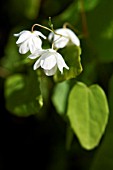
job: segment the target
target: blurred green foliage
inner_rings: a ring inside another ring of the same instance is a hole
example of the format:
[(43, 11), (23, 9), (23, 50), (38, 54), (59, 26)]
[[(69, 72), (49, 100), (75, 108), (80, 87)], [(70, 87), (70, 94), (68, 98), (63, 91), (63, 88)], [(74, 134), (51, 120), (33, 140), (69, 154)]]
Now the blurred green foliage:
[(32, 71), (31, 71), (25, 74), (15, 74), (11, 76), (6, 80), (5, 87), (6, 106), (8, 110), (17, 116), (23, 116), (25, 117), (34, 114), (36, 114), (39, 110), (42, 107), (43, 103), (41, 95), (40, 86), (39, 88), (39, 83), (36, 73)]

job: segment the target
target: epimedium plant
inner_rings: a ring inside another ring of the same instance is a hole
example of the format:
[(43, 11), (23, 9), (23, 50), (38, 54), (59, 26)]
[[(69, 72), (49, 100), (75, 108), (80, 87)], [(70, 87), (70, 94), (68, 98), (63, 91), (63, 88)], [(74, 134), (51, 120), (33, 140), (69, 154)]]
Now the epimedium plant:
[[(50, 76), (55, 74), (57, 70), (57, 66), (60, 71), (62, 74), (63, 72), (63, 68), (64, 66), (67, 70), (68, 69), (70, 68), (68, 67), (63, 59), (63, 57), (56, 51), (60, 48), (62, 48), (66, 46), (69, 42), (70, 41), (77, 46), (81, 45), (80, 44), (79, 40), (75, 34), (69, 29), (65, 27), (60, 29), (58, 29), (55, 31), (46, 27), (44, 27), (38, 24), (34, 24), (31, 31), (23, 31), (18, 34), (14, 34), (14, 36), (19, 36), (19, 38), (16, 43), (19, 47), (19, 52), (22, 54), (24, 54), (30, 50), (31, 54), (31, 55), (28, 56), (28, 58), (33, 59), (40, 57), (36, 62), (34, 65), (34, 70), (35, 70), (39, 67), (43, 68), (46, 75)], [(52, 47), (49, 49), (42, 49), (42, 42), (40, 38), (38, 37), (40, 36), (46, 39), (46, 38), (42, 33), (38, 31), (34, 31), (33, 28), (36, 26), (40, 26), (52, 32), (51, 34), (50, 32), (48, 39), (51, 40), (53, 39)]]
[[(45, 104), (45, 100), (51, 100), (58, 114), (62, 115), (62, 118), (66, 117), (65, 121), (67, 122), (67, 126), (72, 129), (70, 132), (76, 135), (82, 147), (88, 150), (95, 148), (99, 143), (101, 138), (105, 131), (106, 126), (108, 121), (109, 114), (109, 110), (106, 96), (104, 90), (97, 84), (93, 84), (89, 87), (82, 82), (76, 80), (76, 78), (83, 70), (81, 63), (81, 57), (80, 59), (81, 51), (80, 41), (74, 31), (69, 28), (67, 23), (62, 26), (64, 27), (53, 30), (53, 25), (50, 19), (50, 28), (46, 27), (39, 24), (34, 24), (31, 29), (31, 31), (25, 30), (13, 35), (19, 38), (16, 42), (19, 48), (19, 53), (25, 55), (30, 52), (30, 53), (21, 65), (26, 66), (27, 73), (23, 74), (17, 73), (8, 77), (5, 83), (5, 88), (6, 106), (9, 111), (14, 114), (18, 116), (23, 116), (36, 115)], [(36, 26), (40, 27), (49, 31), (48, 37), (44, 35), (39, 31), (35, 30)], [(42, 39), (47, 40), (51, 47), (46, 49), (43, 48), (43, 43)], [(51, 78), (52, 80), (52, 86), (48, 85)], [(51, 95), (47, 95), (48, 92), (51, 91)], [(71, 135), (68, 133), (69, 137)]]

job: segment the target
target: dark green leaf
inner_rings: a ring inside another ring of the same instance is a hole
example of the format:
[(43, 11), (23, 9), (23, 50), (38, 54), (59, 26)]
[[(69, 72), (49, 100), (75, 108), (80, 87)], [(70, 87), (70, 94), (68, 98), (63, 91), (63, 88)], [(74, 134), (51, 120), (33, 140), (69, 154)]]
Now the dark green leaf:
[(6, 106), (9, 111), (17, 116), (23, 116), (25, 117), (34, 114), (36, 114), (42, 106), (43, 105), (42, 100), (39, 84), (39, 82), (36, 73), (32, 71), (30, 71), (30, 73), (26, 75), (16, 74), (7, 78), (6, 82), (5, 83), (5, 90)]
[(64, 48), (65, 49), (60, 50), (60, 52), (69, 68), (69, 70), (64, 69), (64, 71), (62, 75), (59, 71), (55, 74), (54, 79), (56, 81), (62, 81), (74, 78), (76, 78), (82, 71), (81, 61), (80, 60), (81, 48), (74, 45), (70, 45)]

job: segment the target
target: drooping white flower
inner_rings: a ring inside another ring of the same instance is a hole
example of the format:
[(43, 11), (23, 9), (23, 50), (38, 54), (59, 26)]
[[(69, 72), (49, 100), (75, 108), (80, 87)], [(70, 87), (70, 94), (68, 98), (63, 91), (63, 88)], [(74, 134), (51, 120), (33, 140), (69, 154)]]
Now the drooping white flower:
[(63, 71), (63, 67), (67, 68), (65, 69), (69, 69), (69, 68), (66, 64), (64, 60), (61, 55), (62, 54), (60, 54), (54, 50), (52, 49), (48, 49), (46, 50), (39, 50), (35, 51), (35, 53), (28, 56), (28, 58), (33, 59), (35, 59), (40, 56), (40, 57), (35, 63), (33, 67), (34, 71), (35, 70), (40, 67), (44, 69), (44, 71), (47, 76), (51, 76), (55, 74), (57, 70), (57, 66), (60, 71), (62, 75)]
[(14, 34), (14, 36), (19, 37), (17, 41), (16, 42), (16, 43), (19, 47), (19, 53), (24, 54), (28, 52), (30, 50), (31, 53), (34, 53), (35, 51), (35, 50), (43, 48), (42, 47), (42, 41), (39, 36), (40, 36), (45, 39), (47, 38), (40, 32), (38, 31), (33, 31), (33, 32), (25, 30), (17, 34)]
[[(54, 47), (59, 48), (64, 48), (69, 42), (70, 41), (77, 46), (80, 46), (80, 41), (76, 35), (73, 31), (67, 28), (59, 28), (61, 29), (56, 29), (55, 32), (56, 32), (57, 34), (53, 34), (55, 33), (50, 33), (48, 37), (48, 38), (50, 41), (53, 40), (54, 46)], [(59, 34), (59, 36), (58, 34), (57, 36), (58, 33)]]

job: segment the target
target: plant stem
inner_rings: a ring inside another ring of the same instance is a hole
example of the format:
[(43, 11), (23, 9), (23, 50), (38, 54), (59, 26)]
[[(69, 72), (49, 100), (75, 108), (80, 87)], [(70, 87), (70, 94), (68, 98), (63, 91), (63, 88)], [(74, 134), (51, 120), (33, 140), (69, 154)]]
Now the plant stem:
[(34, 31), (34, 27), (37, 26), (38, 26), (47, 30), (51, 32), (53, 32), (53, 30), (52, 30), (47, 27), (43, 26), (39, 24), (34, 24), (31, 29), (31, 33), (32, 32)]
[(83, 1), (85, 0), (79, 0), (80, 2), (80, 7), (82, 20), (83, 29), (83, 33), (85, 37), (88, 37), (89, 34), (88, 33), (87, 21), (86, 16), (84, 9), (84, 2)]

